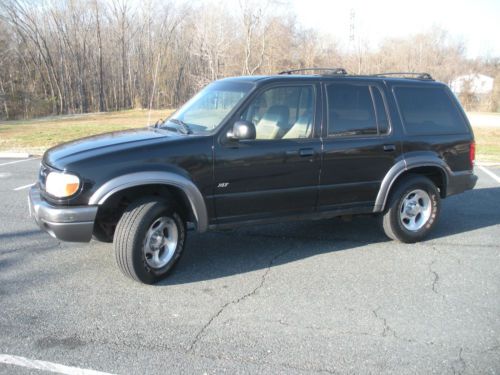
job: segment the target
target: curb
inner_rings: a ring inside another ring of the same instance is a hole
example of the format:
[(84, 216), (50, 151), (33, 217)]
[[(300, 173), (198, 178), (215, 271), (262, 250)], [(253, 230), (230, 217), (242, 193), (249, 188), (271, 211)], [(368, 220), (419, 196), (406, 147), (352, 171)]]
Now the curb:
[(20, 159), (26, 159), (31, 157), (32, 156), (30, 153), (22, 152), (0, 152), (0, 158), (6, 158), (11, 159), (9, 158), (15, 159), (13, 158)]

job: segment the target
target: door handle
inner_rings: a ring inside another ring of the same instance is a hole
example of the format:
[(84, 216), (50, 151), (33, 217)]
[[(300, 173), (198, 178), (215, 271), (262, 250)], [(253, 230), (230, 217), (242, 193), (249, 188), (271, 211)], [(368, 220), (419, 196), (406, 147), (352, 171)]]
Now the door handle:
[(303, 148), (299, 150), (299, 153), (300, 157), (310, 157), (314, 155), (314, 149), (312, 148)]
[(386, 152), (394, 152), (396, 149), (396, 145), (392, 144), (387, 144), (383, 146), (383, 150)]

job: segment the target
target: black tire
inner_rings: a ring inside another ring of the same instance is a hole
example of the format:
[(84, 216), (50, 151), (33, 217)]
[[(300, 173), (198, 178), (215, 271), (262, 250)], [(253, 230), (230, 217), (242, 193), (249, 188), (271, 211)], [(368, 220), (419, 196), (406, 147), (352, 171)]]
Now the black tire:
[[(441, 204), (439, 192), (434, 183), (429, 179), (423, 176), (415, 175), (409, 175), (402, 180), (393, 188), (382, 220), (384, 232), (389, 238), (406, 243), (414, 243), (422, 240), (432, 231), (439, 216)], [(426, 200), (427, 205), (418, 202), (423, 202), (423, 199), (415, 199), (421, 196)], [(419, 193), (413, 194), (413, 192), (425, 192), (428, 196), (429, 202), (425, 194)], [(409, 229), (412, 225), (415, 228)], [(409, 215), (414, 215), (409, 218)]]
[[(114, 245), (117, 264), (123, 274), (139, 282), (147, 284), (153, 284), (165, 278), (173, 268), (181, 256), (185, 246), (186, 238), (186, 224), (173, 205), (166, 200), (151, 197), (141, 199), (131, 204), (125, 211), (117, 225), (114, 236)], [(169, 223), (176, 226), (177, 242), (173, 254), (167, 263), (157, 268), (150, 266), (152, 261), (147, 252), (146, 235), (153, 230), (152, 226), (159, 220), (168, 220)]]

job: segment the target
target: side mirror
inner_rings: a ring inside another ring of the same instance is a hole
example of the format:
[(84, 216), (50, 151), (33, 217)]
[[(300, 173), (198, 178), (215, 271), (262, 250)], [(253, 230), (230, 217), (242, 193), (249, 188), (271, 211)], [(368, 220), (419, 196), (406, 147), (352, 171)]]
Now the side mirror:
[(252, 122), (243, 120), (239, 120), (233, 125), (233, 129), (227, 133), (227, 138), (234, 140), (251, 140), (256, 138), (256, 130), (255, 126)]

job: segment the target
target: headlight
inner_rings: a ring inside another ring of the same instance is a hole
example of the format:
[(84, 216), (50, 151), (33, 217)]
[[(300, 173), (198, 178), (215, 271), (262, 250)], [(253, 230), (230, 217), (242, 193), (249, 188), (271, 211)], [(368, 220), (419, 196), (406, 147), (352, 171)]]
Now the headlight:
[(45, 189), (49, 194), (58, 198), (63, 198), (68, 197), (76, 193), (80, 186), (80, 179), (75, 175), (57, 172), (50, 172), (46, 178)]

